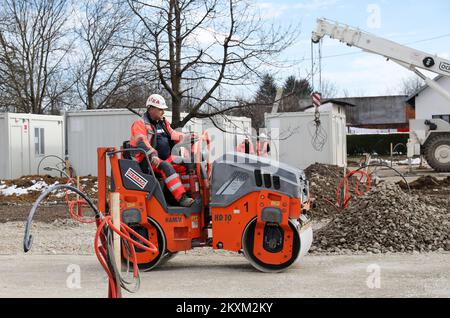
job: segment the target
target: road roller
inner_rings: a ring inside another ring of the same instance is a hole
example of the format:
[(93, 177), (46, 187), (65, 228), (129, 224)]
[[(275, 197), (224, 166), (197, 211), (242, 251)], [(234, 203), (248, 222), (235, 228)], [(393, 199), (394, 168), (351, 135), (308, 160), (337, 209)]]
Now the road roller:
[[(196, 202), (190, 207), (177, 206), (161, 178), (151, 169), (144, 169), (142, 165), (132, 159), (130, 152), (139, 150), (128, 146), (126, 142), (120, 149), (109, 147), (98, 148), (98, 209), (108, 214), (110, 209), (110, 192), (120, 193), (120, 220), (157, 247), (157, 252), (150, 252), (136, 248), (136, 259), (126, 254), (126, 248), (122, 245), (122, 257), (124, 261), (137, 260), (140, 269), (146, 271), (151, 270), (176, 256), (178, 252), (205, 247), (241, 253), (253, 267), (262, 272), (281, 272), (300, 261), (308, 252), (311, 246), (313, 237), (312, 228), (308, 214), (311, 202), (308, 181), (303, 171), (270, 159), (242, 153), (228, 153), (210, 163), (210, 140), (204, 133), (193, 147), (196, 149), (193, 160), (183, 160), (187, 167), (189, 182), (188, 193)], [(107, 164), (108, 160), (111, 178), (107, 178)]]

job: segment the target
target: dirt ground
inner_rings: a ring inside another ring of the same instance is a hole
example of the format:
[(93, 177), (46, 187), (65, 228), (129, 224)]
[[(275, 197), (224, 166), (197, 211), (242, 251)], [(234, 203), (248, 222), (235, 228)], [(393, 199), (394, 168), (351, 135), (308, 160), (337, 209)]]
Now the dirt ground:
[[(284, 273), (274, 274), (265, 274), (257, 271), (240, 255), (220, 255), (212, 253), (205, 255), (195, 255), (188, 253), (179, 255), (160, 268), (152, 272), (141, 273), (141, 288), (136, 294), (123, 293), (123, 297), (170, 297), (189, 298), (200, 297), (247, 298), (251, 297), (272, 298), (285, 297), (292, 298), (315, 297), (378, 297), (382, 298), (401, 297), (450, 297), (450, 253), (415, 254), (340, 256), (307, 256), (301, 264), (296, 264)], [(18, 255), (0, 255), (0, 297), (107, 297), (107, 280), (95, 256), (65, 255)]]
[[(0, 204), (32, 204), (39, 196), (43, 189), (51, 186), (65, 184), (73, 186), (76, 186), (77, 180), (75, 179), (59, 178), (46, 175), (32, 175), (30, 176), (24, 176), (18, 179), (8, 180), (0, 180)], [(79, 188), (89, 197), (93, 200), (96, 200), (98, 183), (96, 177), (88, 176), (79, 177)], [(65, 203), (65, 190), (60, 189), (53, 192), (49, 196), (43, 203)], [(76, 196), (73, 193), (69, 195), (70, 200)], [(106, 183), (109, 184), (109, 178)], [(5, 190), (7, 193), (3, 193)]]
[[(28, 204), (22, 205), (0, 205), (0, 223), (13, 222), (17, 221), (20, 222), (25, 222), (30, 212), (32, 205)], [(51, 223), (57, 219), (64, 219), (70, 217), (67, 206), (64, 202), (64, 204), (51, 205), (43, 206), (39, 207), (35, 216), (34, 220), (47, 223)]]

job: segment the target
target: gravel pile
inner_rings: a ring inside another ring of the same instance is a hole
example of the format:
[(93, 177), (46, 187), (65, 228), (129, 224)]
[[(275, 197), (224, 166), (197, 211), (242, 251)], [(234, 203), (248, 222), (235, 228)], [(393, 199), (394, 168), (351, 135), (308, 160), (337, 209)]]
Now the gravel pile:
[[(448, 177), (442, 180), (439, 180), (438, 178), (431, 176), (423, 176), (414, 181), (409, 183), (409, 187), (409, 188), (413, 190), (432, 189), (439, 189), (445, 187), (450, 187), (450, 177)], [(397, 183), (402, 189), (407, 190), (408, 186), (404, 181), (401, 181)]]
[(311, 195), (315, 200), (315, 207), (310, 212), (312, 217), (316, 219), (327, 218), (331, 217), (336, 214), (337, 210), (333, 205), (336, 200), (336, 190), (343, 176), (343, 169), (335, 166), (319, 164), (314, 164), (305, 169), (305, 173), (310, 183), (310, 189)]
[(316, 232), (312, 249), (313, 253), (361, 253), (413, 252), (450, 251), (450, 212), (447, 207), (449, 202), (443, 199), (437, 201), (428, 198), (424, 199), (416, 195), (410, 195), (401, 190), (398, 185), (390, 183), (383, 183), (362, 197), (353, 199), (348, 209), (339, 214), (327, 225)]

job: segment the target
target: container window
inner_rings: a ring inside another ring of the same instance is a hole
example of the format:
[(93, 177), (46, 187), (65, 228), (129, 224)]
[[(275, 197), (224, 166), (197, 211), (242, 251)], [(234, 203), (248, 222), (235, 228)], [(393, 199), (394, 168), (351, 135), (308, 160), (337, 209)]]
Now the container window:
[(45, 141), (44, 136), (45, 136), (44, 132), (44, 128), (36, 128), (34, 129), (35, 135), (35, 155), (40, 156), (45, 155)]
[(446, 114), (448, 115), (433, 115), (432, 118), (435, 119), (441, 119), (449, 123), (450, 123), (450, 115)]

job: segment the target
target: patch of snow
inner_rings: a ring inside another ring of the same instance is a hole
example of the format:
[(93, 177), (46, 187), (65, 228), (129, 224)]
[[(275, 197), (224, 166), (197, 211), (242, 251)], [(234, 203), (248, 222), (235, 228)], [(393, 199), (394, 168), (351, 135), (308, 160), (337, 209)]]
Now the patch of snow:
[[(369, 164), (382, 164), (390, 166), (391, 165), (391, 160), (375, 159), (370, 159)], [(406, 160), (396, 161), (392, 161), (393, 164), (396, 165), (409, 165), (408, 159), (404, 159)], [(415, 159), (411, 159), (411, 165), (420, 165), (421, 161), (420, 158), (413, 158)]]
[(18, 195), (26, 194), (28, 193), (27, 189), (19, 188), (18, 189), (16, 185), (14, 185), (2, 190), (1, 188), (0, 192), (2, 195), (6, 196), (15, 195), (13, 194)]
[[(411, 159), (411, 165), (420, 165), (421, 161), (420, 158), (413, 158), (415, 159)], [(407, 158), (406, 160), (398, 161), (397, 164), (402, 165), (408, 165), (409, 163)]]
[(42, 181), (39, 181), (34, 184), (34, 185), (27, 188), (26, 190), (31, 191), (39, 191), (47, 188), (48, 186), (46, 182)]
[(370, 159), (369, 162), (369, 164), (379, 164), (390, 165), (391, 162), (389, 160), (377, 159)]
[(61, 198), (65, 196), (65, 192), (59, 192), (54, 195), (54, 196), (58, 198)]
[[(27, 194), (31, 191), (39, 191), (43, 192), (44, 191), (49, 187), (47, 183), (44, 181), (37, 181), (33, 180), (31, 181), (35, 183), (33, 185), (27, 188), (18, 187), (15, 185), (8, 187), (5, 185), (1, 185), (0, 188), (0, 194), (4, 195), (5, 196), (15, 195), (19, 196), (22, 195)], [(56, 184), (58, 183), (57, 181)]]

